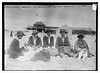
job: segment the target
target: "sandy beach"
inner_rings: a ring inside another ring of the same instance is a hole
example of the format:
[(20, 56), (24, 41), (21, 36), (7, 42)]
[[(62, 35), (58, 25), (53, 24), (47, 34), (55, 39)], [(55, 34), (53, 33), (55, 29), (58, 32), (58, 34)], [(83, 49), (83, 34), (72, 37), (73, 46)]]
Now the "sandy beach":
[[(95, 40), (95, 35), (86, 35), (85, 39), (88, 45), (91, 52), (92, 53), (94, 54), (94, 57), (85, 59), (84, 61), (80, 61), (76, 58), (68, 57), (67, 55), (63, 55), (63, 58), (58, 57), (60, 56), (54, 57), (49, 57), (51, 58), (49, 62), (38, 61), (34, 62), (28, 60), (24, 61), (19, 61), (15, 59), (9, 59), (7, 54), (6, 56), (5, 54), (5, 70), (96, 70), (96, 42), (94, 42)], [(12, 38), (9, 36), (10, 32), (5, 32), (5, 50), (9, 48), (10, 43), (13, 38)], [(70, 40), (73, 45), (74, 45), (74, 44), (77, 39), (77, 35), (72, 35), (72, 39)], [(27, 41), (30, 35), (30, 33), (26, 32), (25, 33), (27, 36), (23, 38), (24, 42), (28, 42)]]

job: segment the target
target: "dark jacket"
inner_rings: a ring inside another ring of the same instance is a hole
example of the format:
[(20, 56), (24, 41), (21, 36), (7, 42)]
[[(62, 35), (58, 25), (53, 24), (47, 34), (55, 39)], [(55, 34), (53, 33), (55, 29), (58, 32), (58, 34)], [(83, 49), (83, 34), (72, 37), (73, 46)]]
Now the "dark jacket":
[(36, 38), (36, 44), (34, 44), (34, 40), (32, 36), (31, 36), (28, 41), (28, 45), (32, 45), (33, 47), (33, 45), (41, 47), (42, 45), (41, 39), (38, 35)]
[(84, 48), (90, 49), (89, 48), (85, 40), (79, 40), (79, 39), (75, 42), (74, 49), (77, 50), (79, 48), (83, 49)]
[(23, 54), (21, 53), (24, 48), (19, 48), (19, 41), (17, 39), (13, 39), (10, 45), (9, 52), (9, 56), (10, 58), (14, 58), (14, 59), (19, 57), (19, 56)]
[(56, 48), (59, 48), (61, 46), (70, 46), (71, 48), (71, 44), (68, 38), (69, 37), (64, 37), (64, 42), (63, 42), (61, 37), (57, 37), (56, 44)]
[(85, 40), (80, 40), (78, 39), (75, 43), (74, 47), (74, 51), (77, 55), (77, 57), (80, 51), (81, 50), (86, 48), (87, 49), (88, 57), (90, 57), (95, 56), (91, 53), (90, 52), (88, 45)]
[(50, 46), (50, 47), (54, 46), (54, 37), (52, 35), (50, 38), (50, 43), (48, 42), (48, 38), (49, 37), (45, 36), (43, 38), (43, 47), (47, 47)]

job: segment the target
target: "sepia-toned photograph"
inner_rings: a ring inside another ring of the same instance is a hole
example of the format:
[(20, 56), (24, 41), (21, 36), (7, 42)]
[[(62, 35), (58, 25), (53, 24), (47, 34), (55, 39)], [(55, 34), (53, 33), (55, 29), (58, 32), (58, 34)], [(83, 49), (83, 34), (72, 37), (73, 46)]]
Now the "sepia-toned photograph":
[(76, 2), (70, 3), (66, 3), (68, 2), (62, 3), (48, 3), (50, 2), (44, 3), (35, 3), (29, 2), (31, 3), (11, 2), (13, 3), (2, 2), (3, 18), (2, 16), (3, 21), (2, 26), (3, 24), (3, 32), (4, 37), (3, 38), (4, 44), (2, 49), (3, 51), (3, 63), (4, 67), (3, 70), (6, 71), (55, 71), (97, 71), (98, 64), (97, 57), (97, 50), (98, 52), (97, 43), (97, 36), (98, 16), (98, 2), (80, 3), (74, 3)]

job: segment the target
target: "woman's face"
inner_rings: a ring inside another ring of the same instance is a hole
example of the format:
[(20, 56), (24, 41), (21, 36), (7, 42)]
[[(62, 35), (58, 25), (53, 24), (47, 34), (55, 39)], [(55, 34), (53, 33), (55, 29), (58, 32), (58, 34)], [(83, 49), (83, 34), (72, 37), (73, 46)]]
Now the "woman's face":
[(82, 40), (85, 38), (83, 37), (78, 38), (81, 40)]
[(63, 31), (61, 34), (61, 37), (65, 37), (65, 33)]
[(68, 32), (67, 34), (66, 32), (65, 37), (67, 36), (68, 38)]
[(22, 37), (24, 36), (20, 35), (18, 37), (19, 40), (23, 38)]
[(31, 35), (35, 38), (37, 37), (37, 34), (35, 34)]
[(50, 36), (50, 32), (49, 33), (48, 31), (47, 36)]

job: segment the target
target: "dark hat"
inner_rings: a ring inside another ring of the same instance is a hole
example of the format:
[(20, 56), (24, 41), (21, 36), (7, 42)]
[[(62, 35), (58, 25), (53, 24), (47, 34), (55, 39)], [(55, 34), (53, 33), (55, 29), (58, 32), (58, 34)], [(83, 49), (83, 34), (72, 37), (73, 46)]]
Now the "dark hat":
[(25, 34), (21, 31), (16, 31), (18, 32), (14, 35), (19, 36), (20, 35), (21, 36), (25, 36)]
[(84, 34), (79, 34), (77, 37), (77, 38), (84, 37), (85, 37)]
[(64, 29), (60, 29), (60, 34), (63, 33), (67, 33), (69, 32)]
[(34, 34), (38, 34), (38, 31), (37, 30), (33, 30), (32, 35)]
[(45, 33), (52, 33), (53, 31), (49, 29), (45, 30)]

